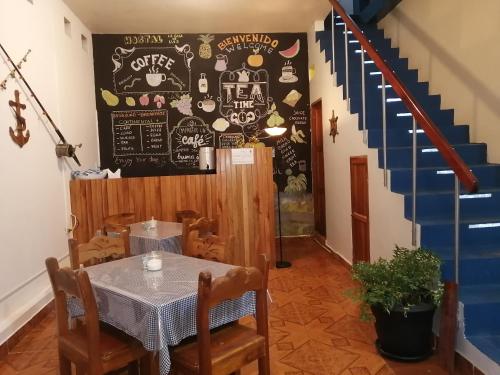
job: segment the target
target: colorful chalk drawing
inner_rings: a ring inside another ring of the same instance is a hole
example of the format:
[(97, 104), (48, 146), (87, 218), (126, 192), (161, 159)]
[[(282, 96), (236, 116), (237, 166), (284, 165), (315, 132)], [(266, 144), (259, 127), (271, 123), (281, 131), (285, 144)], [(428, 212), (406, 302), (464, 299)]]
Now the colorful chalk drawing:
[(305, 110), (294, 110), (292, 115), (288, 117), (288, 122), (292, 125), (291, 130), (291, 134), (290, 138), (292, 142), (299, 143), (307, 143), (303, 140), (307, 137), (301, 129), (301, 127), (306, 128), (308, 127), (308, 116)]
[(279, 54), (283, 57), (289, 59), (293, 58), (299, 54), (300, 50), (300, 39), (297, 39), (295, 43), (290, 47), (288, 49), (279, 51)]
[(216, 54), (216, 62), (214, 68), (216, 71), (220, 71), (221, 72), (226, 70), (227, 69), (228, 59), (227, 55), (222, 54), (218, 54), (217, 56)]
[(239, 133), (224, 133), (226, 134), (221, 134), (219, 137), (219, 148), (238, 148), (242, 147), (245, 143), (245, 138), (243, 134)]
[(150, 102), (150, 100), (149, 95), (145, 93), (146, 94), (142, 94), (139, 99), (139, 104), (140, 102), (141, 106), (148, 106)]
[(210, 34), (201, 34), (198, 38), (198, 40), (202, 42), (202, 44), (200, 44), (199, 50), (199, 54), (200, 58), (205, 59), (210, 59), (212, 56), (212, 48), (210, 44), (215, 38), (215, 36)]
[(164, 109), (162, 110), (138, 110), (114, 111), (111, 113), (113, 141), (113, 157), (137, 156), (156, 155), (165, 155), (169, 153), (168, 132), (168, 111)]
[(191, 116), (193, 115), (192, 108), (192, 97), (188, 94), (184, 94), (186, 95), (181, 95), (180, 98), (175, 99), (170, 102), (171, 107), (173, 108), (177, 108), (177, 109), (180, 113), (186, 115)]
[(284, 173), (288, 176), (287, 180), (287, 184), (284, 190), (285, 193), (299, 193), (306, 192), (307, 190), (307, 181), (306, 177), (303, 173), (299, 173), (296, 177), (291, 173), (293, 173), (291, 169), (287, 169)]
[(160, 95), (155, 95), (153, 102), (156, 103), (157, 108), (163, 108), (161, 107), (165, 104), (165, 100), (164, 96)]
[(297, 159), (297, 155), (292, 143), (288, 138), (284, 137), (279, 137), (276, 143), (276, 148), (279, 153), (280, 158), (283, 162), (288, 168), (292, 168), (296, 166), (298, 162)]
[(213, 122), (212, 126), (216, 131), (223, 132), (230, 126), (229, 122), (224, 118), (218, 118)]
[(192, 116), (183, 118), (170, 132), (170, 160), (177, 168), (186, 169), (198, 168), (199, 154), (199, 148), (207, 146), (214, 147), (215, 141), (215, 132), (210, 130), (208, 125), (199, 117)]
[(296, 130), (296, 128), (295, 124), (293, 125), (292, 126), (290, 140), (295, 143), (306, 143), (304, 139), (305, 137), (305, 135), (303, 131), (299, 129), (300, 130)]
[(113, 81), (116, 94), (128, 94), (132, 93), (141, 94), (145, 92), (150, 92), (153, 87), (156, 93), (164, 93), (169, 95), (177, 93), (187, 92), (191, 90), (191, 61), (195, 58), (188, 43), (181, 46), (163, 47), (135, 47), (128, 49), (121, 47), (116, 47), (115, 52), (111, 57), (114, 66), (113, 73)]
[(198, 81), (198, 88), (200, 93), (207, 93), (208, 91), (208, 81), (206, 77), (206, 73), (200, 73), (200, 77)]
[(219, 81), (219, 96), (218, 98), (220, 114), (232, 124), (238, 125), (244, 128), (256, 123), (261, 119), (267, 116), (270, 105), (273, 101), (269, 94), (269, 75), (266, 69), (252, 70), (247, 68), (243, 62), (242, 68), (232, 71), (225, 71), (220, 74)]
[(296, 70), (292, 65), (291, 61), (289, 59), (284, 65), (281, 70), (282, 70), (282, 74), (279, 78), (279, 82), (284, 83), (294, 83), (298, 81)]
[(249, 55), (247, 59), (247, 62), (249, 66), (254, 67), (261, 67), (264, 61), (263, 57), (260, 53), (259, 54), (260, 50), (258, 47), (257, 49), (253, 49), (253, 54)]
[(257, 49), (262, 53), (271, 54), (279, 44), (279, 40), (270, 35), (264, 34), (254, 33), (252, 34), (239, 34), (227, 36), (226, 38), (217, 43), (218, 49), (228, 54), (243, 50), (250, 50), (254, 51)]
[(273, 103), (270, 110), (268, 112), (270, 115), (266, 123), (269, 127), (278, 127), (283, 124), (284, 124), (285, 120), (284, 118), (280, 116), (278, 110), (277, 112), (275, 103)]
[(291, 107), (295, 107), (297, 103), (300, 99), (302, 96), (302, 94), (296, 90), (294, 89), (290, 91), (282, 101), (284, 103), (290, 106)]
[(214, 111), (216, 107), (216, 102), (211, 98), (213, 97), (209, 95), (205, 95), (204, 99), (199, 101), (198, 100), (197, 106), (198, 108), (203, 110), (205, 112), (209, 113)]

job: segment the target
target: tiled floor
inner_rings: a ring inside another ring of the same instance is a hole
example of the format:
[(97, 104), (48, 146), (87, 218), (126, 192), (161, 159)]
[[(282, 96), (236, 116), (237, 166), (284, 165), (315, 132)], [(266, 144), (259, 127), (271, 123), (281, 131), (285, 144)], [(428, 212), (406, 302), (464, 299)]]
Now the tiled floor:
[[(434, 359), (415, 364), (388, 362), (378, 355), (373, 344), (375, 335), (372, 324), (360, 322), (358, 318), (358, 307), (344, 295), (345, 290), (353, 286), (349, 271), (341, 265), (338, 261), (310, 239), (305, 238), (285, 241), (285, 249), (287, 256), (293, 263), (292, 269), (271, 270), (269, 284), (273, 302), (270, 309), (270, 329), (272, 374), (299, 375), (425, 375), (446, 375), (437, 365)], [(29, 332), (9, 353), (6, 359), (0, 362), (0, 375), (22, 374), (27, 375), (57, 374), (57, 354), (55, 342), (55, 331), (54, 316), (52, 312), (47, 318)], [(243, 375), (257, 374), (256, 366), (250, 366), (242, 371)]]

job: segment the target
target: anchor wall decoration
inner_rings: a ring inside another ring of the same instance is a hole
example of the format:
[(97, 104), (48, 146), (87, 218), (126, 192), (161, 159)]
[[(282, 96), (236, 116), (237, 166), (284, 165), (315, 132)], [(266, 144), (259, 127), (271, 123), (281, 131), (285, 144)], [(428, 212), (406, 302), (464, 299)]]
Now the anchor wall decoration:
[[(12, 127), (9, 127), (9, 132), (12, 139), (18, 146), (22, 148), (29, 140), (30, 136), (30, 132), (26, 128), (26, 122), (25, 118), (21, 114), (21, 110), (26, 110), (26, 105), (20, 102), (20, 92), (17, 90), (15, 90), (15, 101), (10, 100), (8, 105), (14, 108), (13, 112), (17, 123), (15, 130), (12, 129)], [(26, 135), (23, 134), (26, 130)]]
[[(4, 54), (13, 70), (9, 74), (11, 75), (17, 73), (18, 77), (22, 81), (34, 100), (38, 105), (42, 112), (42, 114), (52, 126), (57, 135), (58, 135), (61, 146), (67, 150), (67, 154), (62, 155), (61, 147), (56, 147), (56, 154), (59, 156), (65, 156), (73, 158), (73, 159), (79, 167), (81, 164), (76, 154), (75, 150), (77, 146), (70, 145), (65, 138), (31, 87), (23, 75), (20, 70), (24, 58), (20, 63), (16, 65), (0, 42), (0, 51)], [(21, 147), (28, 141), (29, 137), (29, 130), (24, 137), (23, 133), (26, 129), (25, 119), (20, 116), (20, 110), (27, 107), (19, 102), (17, 89), (16, 91), (17, 104), (16, 105), (8, 104), (12, 106), (16, 106), (16, 119), (18, 120), (18, 125), (16, 128), (16, 134), (13, 135), (14, 131), (10, 129), (12, 139)], [(6, 82), (1, 81), (0, 86), (3, 90)], [(24, 56), (26, 57), (30, 51)], [(17, 109), (17, 105), (21, 107)]]

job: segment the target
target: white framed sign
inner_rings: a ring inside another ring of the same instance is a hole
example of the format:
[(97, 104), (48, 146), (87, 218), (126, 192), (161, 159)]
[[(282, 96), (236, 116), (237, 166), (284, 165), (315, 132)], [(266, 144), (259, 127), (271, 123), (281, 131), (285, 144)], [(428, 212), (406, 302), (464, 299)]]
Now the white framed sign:
[(254, 149), (252, 148), (239, 148), (237, 149), (231, 149), (231, 154), (232, 164), (254, 164)]

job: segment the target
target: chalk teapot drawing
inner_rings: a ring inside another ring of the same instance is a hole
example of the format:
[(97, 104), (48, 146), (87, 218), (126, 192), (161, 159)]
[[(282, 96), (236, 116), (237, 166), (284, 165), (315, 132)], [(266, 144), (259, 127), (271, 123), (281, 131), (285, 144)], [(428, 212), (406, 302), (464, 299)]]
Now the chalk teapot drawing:
[(249, 82), (249, 75), (247, 71), (245, 70), (241, 71), (236, 71), (236, 72), (238, 75), (238, 82)]
[(216, 56), (215, 70), (218, 71), (224, 71), (227, 69), (228, 59), (227, 55), (219, 54)]

